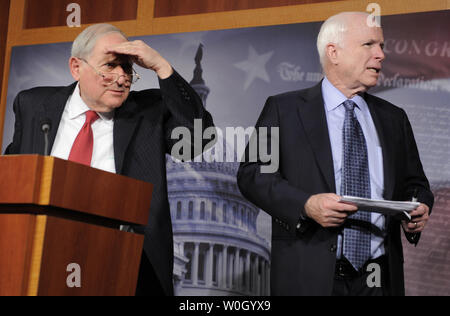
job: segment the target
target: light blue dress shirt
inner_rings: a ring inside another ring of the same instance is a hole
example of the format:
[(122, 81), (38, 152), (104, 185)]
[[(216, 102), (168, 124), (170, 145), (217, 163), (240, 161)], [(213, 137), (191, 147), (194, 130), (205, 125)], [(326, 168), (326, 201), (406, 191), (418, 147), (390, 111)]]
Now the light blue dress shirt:
[[(335, 180), (337, 194), (340, 195), (342, 169), (342, 165), (343, 127), (345, 116), (345, 109), (342, 103), (347, 99), (337, 88), (332, 85), (326, 77), (322, 82), (322, 91), (328, 128), (332, 151)], [(383, 166), (382, 149), (380, 145), (376, 129), (374, 124), (367, 104), (361, 96), (357, 95), (350, 100), (356, 103), (355, 112), (356, 116), (365, 136), (367, 146), (370, 178), (371, 196), (372, 199), (383, 199), (384, 183)], [(384, 243), (384, 237), (380, 234), (371, 233), (371, 258), (374, 259), (385, 254)], [(384, 215), (376, 213), (371, 213), (371, 222), (383, 232), (385, 232), (385, 219)], [(338, 240), (337, 257), (340, 258), (342, 251), (342, 236), (339, 235)]]

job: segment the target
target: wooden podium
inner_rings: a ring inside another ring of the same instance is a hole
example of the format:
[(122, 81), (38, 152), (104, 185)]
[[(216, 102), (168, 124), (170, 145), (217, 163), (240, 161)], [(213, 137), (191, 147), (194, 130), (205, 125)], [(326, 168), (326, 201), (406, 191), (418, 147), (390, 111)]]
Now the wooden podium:
[(0, 157), (0, 295), (134, 295), (136, 287), (144, 236), (120, 230), (121, 225), (146, 225), (151, 202), (152, 184), (132, 179), (56, 158), (33, 155), (12, 155)]

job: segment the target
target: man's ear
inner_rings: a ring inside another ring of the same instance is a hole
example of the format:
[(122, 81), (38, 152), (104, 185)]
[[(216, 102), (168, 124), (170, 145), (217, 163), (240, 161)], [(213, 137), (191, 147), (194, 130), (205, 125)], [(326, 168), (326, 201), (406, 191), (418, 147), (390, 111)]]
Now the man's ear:
[(71, 74), (73, 78), (77, 81), (79, 81), (80, 77), (81, 60), (75, 57), (70, 57), (69, 62), (68, 62)]
[(331, 64), (336, 65), (337, 65), (338, 61), (338, 55), (337, 44), (332, 43), (328, 43), (325, 49), (326, 54)]

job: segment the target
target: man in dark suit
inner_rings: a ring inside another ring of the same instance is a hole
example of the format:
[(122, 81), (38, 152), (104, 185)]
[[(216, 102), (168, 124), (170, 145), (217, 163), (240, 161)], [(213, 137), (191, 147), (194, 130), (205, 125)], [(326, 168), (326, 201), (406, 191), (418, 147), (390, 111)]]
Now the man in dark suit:
[[(261, 173), (262, 161), (243, 161), (238, 172), (238, 185), (243, 195), (272, 216), (271, 295), (404, 295), (403, 258), (400, 226), (404, 230), (409, 241), (416, 244), (427, 222), (434, 200), (422, 167), (411, 127), (404, 111), (388, 102), (365, 92), (375, 85), (385, 56), (383, 52), (384, 41), (381, 27), (374, 26), (370, 16), (364, 13), (346, 12), (331, 17), (322, 25), (317, 42), (318, 49), (325, 77), (319, 84), (311, 88), (269, 97), (257, 123), (256, 130), (260, 127), (279, 127), (279, 144), (270, 144), (271, 134), (267, 135), (268, 147), (279, 146), (279, 170), (274, 173)], [(410, 200), (414, 194), (421, 204), (409, 214), (414, 218), (411, 222), (402, 221), (395, 217), (357, 210), (357, 206), (338, 202), (343, 194), (377, 199), (396, 200)]]
[[(54, 156), (75, 161), (108, 171), (153, 183), (154, 187), (148, 225), (145, 229), (145, 239), (136, 295), (173, 295), (172, 273), (173, 267), (173, 241), (166, 180), (166, 154), (170, 154), (172, 147), (178, 140), (171, 137), (172, 130), (180, 126), (187, 127), (193, 132), (194, 119), (201, 119), (203, 129), (213, 125), (212, 117), (204, 108), (201, 99), (189, 85), (160, 54), (141, 41), (129, 41), (121, 31), (112, 25), (98, 24), (85, 29), (73, 43), (69, 66), (72, 75), (77, 82), (67, 87), (40, 87), (20, 92), (14, 101), (15, 127), (13, 141), (6, 150), (6, 154), (44, 154), (44, 136), (41, 129), (44, 124), (52, 125), (49, 135), (49, 152)], [(130, 87), (138, 78), (132, 67), (133, 62), (156, 73), (159, 79), (160, 89), (155, 89), (130, 92)], [(192, 153), (200, 154), (203, 148), (193, 148)]]

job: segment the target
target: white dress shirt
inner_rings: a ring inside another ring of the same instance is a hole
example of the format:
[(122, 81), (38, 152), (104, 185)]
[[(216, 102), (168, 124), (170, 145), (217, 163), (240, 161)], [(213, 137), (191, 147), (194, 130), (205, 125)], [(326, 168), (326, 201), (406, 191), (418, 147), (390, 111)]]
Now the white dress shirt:
[[(335, 87), (325, 77), (322, 83), (322, 90), (325, 107), (325, 110), (331, 145), (335, 177), (336, 193), (340, 196), (342, 169), (342, 147), (343, 127), (345, 116), (345, 109), (342, 103), (348, 99)], [(350, 100), (356, 103), (355, 112), (356, 116), (364, 134), (367, 146), (370, 178), (371, 198), (376, 199), (383, 200), (384, 184), (383, 164), (382, 151), (375, 126), (372, 119), (368, 106), (364, 99), (361, 96), (357, 95)], [(384, 244), (384, 237), (373, 234), (371, 234), (371, 258), (377, 258), (385, 253)], [(385, 219), (384, 215), (371, 212), (371, 223), (384, 232), (385, 228)], [(338, 259), (341, 252), (341, 236), (339, 236), (337, 253)]]
[[(79, 84), (77, 84), (72, 95), (68, 99), (61, 119), (51, 153), (52, 156), (67, 160), (69, 156), (72, 146), (78, 134), (85, 122), (85, 112), (90, 110), (80, 96)], [(116, 173), (115, 164), (113, 142), (113, 130), (114, 122), (113, 118), (114, 112), (108, 113), (97, 113), (99, 117), (92, 125), (93, 137), (94, 141), (92, 158), (91, 162), (91, 166), (109, 172)]]

